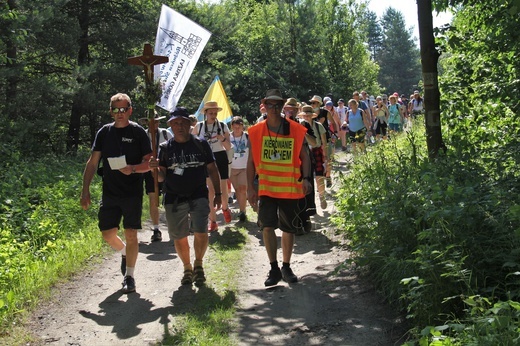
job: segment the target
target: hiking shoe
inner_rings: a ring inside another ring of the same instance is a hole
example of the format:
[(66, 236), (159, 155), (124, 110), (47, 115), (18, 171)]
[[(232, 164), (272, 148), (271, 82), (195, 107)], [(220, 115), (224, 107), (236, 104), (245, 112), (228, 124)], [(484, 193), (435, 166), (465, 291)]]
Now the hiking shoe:
[(320, 204), (322, 209), (326, 209), (327, 207), (327, 203), (326, 199), (322, 196), (320, 196)]
[(276, 284), (282, 279), (282, 273), (280, 269), (278, 268), (274, 269), (271, 269), (269, 272), (267, 280), (264, 283), (265, 287), (277, 285)]
[(194, 266), (193, 276), (193, 280), (196, 286), (198, 287), (202, 286), (206, 282), (206, 278), (204, 272), (204, 270), (202, 266), (196, 266), (195, 268)]
[(210, 221), (210, 224), (208, 226), (208, 232), (211, 233), (217, 231), (218, 231), (218, 225), (216, 221)]
[(136, 288), (135, 281), (133, 277), (131, 276), (125, 276), (122, 285), (122, 292), (124, 293), (128, 293), (135, 292)]
[(162, 233), (156, 228), (157, 229), (153, 229), (153, 235), (151, 237), (151, 241), (154, 242), (158, 241), (162, 241)]
[(246, 213), (244, 212), (240, 212), (238, 216), (239, 221), (241, 222), (245, 222), (247, 219)]
[(288, 283), (294, 283), (298, 282), (298, 279), (296, 275), (295, 275), (290, 267), (283, 267), (282, 265), (281, 272), (281, 276), (284, 281)]
[(224, 218), (226, 223), (230, 223), (232, 220), (232, 216), (230, 211), (229, 208), (224, 210), (222, 210)]
[(234, 201), (232, 196), (229, 196), (228, 199), (228, 203), (230, 204), (234, 203), (232, 202)]
[(121, 262), (121, 267), (120, 265), (122, 275), (125, 276), (126, 272), (126, 256), (124, 255), (122, 255)]
[(193, 271), (189, 269), (185, 269), (187, 270), (184, 270), (184, 274), (181, 280), (181, 284), (184, 285), (191, 285), (193, 281)]

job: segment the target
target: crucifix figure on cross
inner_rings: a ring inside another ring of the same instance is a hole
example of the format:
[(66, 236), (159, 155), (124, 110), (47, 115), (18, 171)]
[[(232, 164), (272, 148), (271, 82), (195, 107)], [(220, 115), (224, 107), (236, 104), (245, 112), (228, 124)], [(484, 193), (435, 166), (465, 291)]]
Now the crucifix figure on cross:
[[(142, 55), (128, 58), (128, 64), (133, 65), (142, 66), (145, 74), (145, 93), (149, 94), (153, 92), (154, 75), (153, 66), (165, 63), (169, 61), (169, 57), (165, 56), (154, 55), (153, 53), (151, 44), (145, 42)], [(156, 100), (161, 96), (156, 94), (157, 98), (153, 99), (145, 98), (149, 104), (146, 105), (147, 116), (149, 123), (148, 131), (151, 136), (153, 154), (153, 158), (157, 158), (157, 142), (155, 127), (155, 115), (154, 111)], [(158, 183), (157, 170), (154, 170), (153, 174), (154, 180), (154, 187), (158, 199)]]

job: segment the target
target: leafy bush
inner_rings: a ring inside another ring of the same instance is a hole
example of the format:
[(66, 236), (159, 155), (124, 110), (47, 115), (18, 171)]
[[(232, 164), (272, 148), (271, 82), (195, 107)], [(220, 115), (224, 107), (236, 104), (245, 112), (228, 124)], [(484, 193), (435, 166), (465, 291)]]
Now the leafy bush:
[[(481, 103), (488, 112), (487, 119), (480, 119), (480, 127), (452, 126), (447, 132), (465, 129), (460, 138), (445, 136), (449, 149), (448, 153), (434, 162), (427, 159), (423, 125), (417, 121), (412, 132), (377, 146), (364, 156), (356, 157), (351, 174), (343, 176), (343, 184), (338, 193), (337, 205), (339, 212), (334, 220), (347, 238), (353, 251), (352, 261), (360, 265), (375, 281), (388, 300), (406, 311), (409, 319), (417, 326), (445, 325), (447, 319), (459, 320), (464, 318), (476, 322), (478, 317), (468, 316), (467, 298), (478, 295), (498, 304), (509, 300), (512, 307), (519, 298), (520, 282), (517, 275), (519, 267), (520, 235), (518, 227), (520, 199), (518, 192), (520, 188), (519, 171), (513, 168), (518, 161), (519, 142), (510, 134), (518, 133), (520, 122), (509, 118), (507, 122), (508, 134), (503, 131), (503, 122), (496, 119), (503, 114), (491, 104)], [(459, 123), (472, 121), (464, 117)]]
[[(81, 174), (85, 161), (67, 159), (45, 158), (37, 162), (29, 162), (19, 161), (17, 165), (5, 165), (0, 171), (0, 194), (3, 198), (0, 202), (0, 322), (3, 329), (7, 327), (9, 322), (27, 307), (34, 303), (37, 294), (52, 285), (57, 278), (73, 271), (95, 252), (100, 252), (101, 238), (96, 226), (95, 207), (86, 212), (78, 205), (82, 182)], [(100, 196), (100, 184), (94, 184), (92, 190), (94, 196)]]

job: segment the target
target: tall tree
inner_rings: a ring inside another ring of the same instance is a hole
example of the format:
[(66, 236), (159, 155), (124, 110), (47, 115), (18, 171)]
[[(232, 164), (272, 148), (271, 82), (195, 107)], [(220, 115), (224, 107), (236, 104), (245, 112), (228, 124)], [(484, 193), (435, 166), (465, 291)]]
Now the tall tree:
[(379, 81), (384, 90), (388, 92), (396, 92), (410, 94), (413, 90), (418, 85), (421, 75), (419, 56), (419, 51), (415, 45), (412, 36), (411, 29), (407, 29), (405, 25), (404, 18), (401, 12), (389, 7), (382, 16), (382, 25), (384, 36), (381, 52), (377, 60), (380, 67), (379, 76)]
[(383, 31), (379, 20), (377, 17), (376, 13), (372, 11), (367, 11), (365, 19), (367, 27), (367, 42), (371, 56), (372, 60), (376, 61), (380, 55), (382, 49), (383, 39)]

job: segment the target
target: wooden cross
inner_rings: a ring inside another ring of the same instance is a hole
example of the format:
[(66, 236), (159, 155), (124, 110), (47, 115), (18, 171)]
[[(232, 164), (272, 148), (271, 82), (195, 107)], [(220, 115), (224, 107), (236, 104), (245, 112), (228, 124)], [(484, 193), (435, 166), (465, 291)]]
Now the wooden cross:
[[(131, 57), (127, 59), (128, 64), (133, 65), (142, 66), (145, 74), (145, 86), (147, 91), (150, 92), (154, 82), (154, 66), (168, 62), (169, 58), (166, 56), (153, 55), (152, 46), (148, 43), (144, 43), (143, 54), (140, 56)], [(157, 158), (157, 144), (155, 125), (156, 125), (154, 107), (155, 109), (155, 104), (148, 104), (146, 110), (149, 121), (148, 130), (151, 136), (153, 154), (153, 158)], [(154, 190), (157, 194), (157, 204), (158, 202), (158, 170), (153, 170), (154, 184)]]

